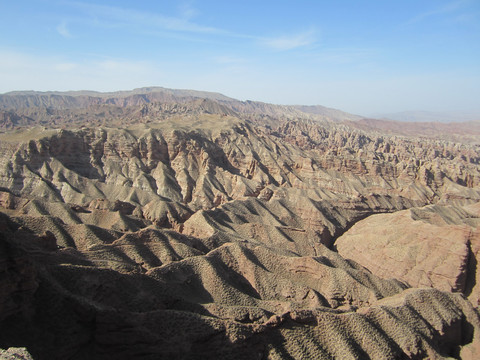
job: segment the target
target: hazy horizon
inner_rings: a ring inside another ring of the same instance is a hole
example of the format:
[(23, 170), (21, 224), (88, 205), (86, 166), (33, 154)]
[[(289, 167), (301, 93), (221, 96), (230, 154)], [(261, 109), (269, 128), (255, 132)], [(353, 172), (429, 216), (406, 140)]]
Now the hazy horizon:
[(340, 1), (336, 2), (302, 1), (292, 4), (270, 1), (237, 3), (213, 1), (173, 1), (165, 4), (149, 1), (134, 3), (126, 1), (40, 1), (4, 2), (0, 4), (0, 29), (5, 36), (0, 43), (0, 93), (19, 90), (58, 91), (78, 90), (111, 91), (126, 90), (153, 85), (168, 88), (218, 92), (240, 100), (252, 100), (278, 104), (322, 105), (356, 114), (393, 113), (408, 111), (452, 112), (480, 114), (480, 40), (480, 3), (476, 1), (405, 1), (400, 3)]

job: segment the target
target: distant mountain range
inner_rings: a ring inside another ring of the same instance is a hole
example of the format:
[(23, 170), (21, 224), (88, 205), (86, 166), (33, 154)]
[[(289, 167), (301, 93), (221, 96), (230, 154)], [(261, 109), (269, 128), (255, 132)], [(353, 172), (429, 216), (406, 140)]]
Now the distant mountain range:
[(48, 128), (110, 127), (126, 127), (136, 123), (150, 124), (172, 119), (183, 120), (188, 117), (203, 115), (212, 115), (227, 116), (252, 122), (258, 124), (269, 124), (273, 127), (278, 126), (279, 121), (289, 120), (294, 121), (301, 119), (326, 124), (344, 124), (363, 131), (410, 136), (424, 136), (455, 140), (460, 136), (463, 141), (475, 142), (480, 133), (480, 122), (473, 114), (444, 114), (418, 111), (390, 114), (369, 118), (322, 106), (290, 105), (279, 105), (250, 100), (242, 101), (214, 92), (172, 89), (160, 87), (146, 87), (127, 91), (108, 92), (82, 91), (56, 92), (18, 91), (0, 94), (0, 131), (37, 126)]
[(460, 122), (475, 121), (480, 120), (480, 113), (466, 112), (442, 112), (420, 111), (402, 111), (404, 112), (390, 113), (382, 113), (372, 114), (372, 117), (380, 119), (384, 119), (407, 122), (444, 122), (442, 123)]
[[(171, 89), (160, 87), (144, 87), (132, 90), (111, 92), (81, 91), (69, 91), (65, 92), (51, 91), (47, 92), (29, 91), (16, 91), (0, 94), (0, 110), (15, 112), (15, 116), (27, 117), (34, 112), (39, 116), (33, 109), (47, 108), (51, 110), (64, 110), (83, 109), (95, 106), (112, 105), (123, 108), (159, 103), (191, 103), (196, 107), (199, 99), (216, 102), (234, 112), (239, 113), (291, 118), (300, 117), (308, 117), (318, 119), (334, 121), (356, 121), (365, 117), (357, 115), (319, 105), (310, 106), (306, 105), (278, 105), (249, 100), (241, 101), (216, 92), (212, 92), (183, 89)], [(470, 112), (403, 111), (394, 113), (372, 113), (369, 118), (407, 122), (440, 122), (444, 123), (459, 122), (467, 122), (480, 120), (480, 113)]]
[[(117, 115), (123, 117), (136, 112), (135, 106), (141, 110), (142, 117), (156, 108), (155, 115), (158, 115), (158, 104), (178, 104), (183, 109), (175, 109), (185, 112), (199, 111), (230, 114), (232, 111), (238, 114), (246, 114), (278, 117), (285, 118), (309, 118), (330, 121), (358, 120), (363, 117), (322, 106), (277, 105), (254, 101), (242, 101), (231, 98), (218, 93), (201, 91), (168, 89), (160, 87), (147, 87), (133, 90), (103, 93), (91, 91), (50, 92), (22, 91), (9, 92), (0, 96), (0, 110), (13, 111), (18, 116), (32, 117), (36, 120), (49, 121), (51, 117), (59, 116), (59, 111), (71, 110), (83, 110), (82, 117), (98, 115), (97, 112), (104, 114), (106, 107), (113, 106), (126, 110), (117, 111)], [(161, 112), (166, 112), (162, 107)]]

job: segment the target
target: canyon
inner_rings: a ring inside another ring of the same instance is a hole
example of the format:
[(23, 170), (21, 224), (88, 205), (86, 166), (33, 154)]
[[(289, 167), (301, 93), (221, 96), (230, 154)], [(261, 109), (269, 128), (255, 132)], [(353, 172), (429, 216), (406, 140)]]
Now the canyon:
[(215, 93), (151, 87), (116, 93), (75, 92), (61, 93), (16, 92), (0, 95), (0, 340), (1, 356), (40, 359), (293, 359), (475, 359), (480, 348), (479, 286), (480, 226), (480, 121), (450, 124), (408, 123), (371, 119), (320, 106), (289, 106), (237, 100)]

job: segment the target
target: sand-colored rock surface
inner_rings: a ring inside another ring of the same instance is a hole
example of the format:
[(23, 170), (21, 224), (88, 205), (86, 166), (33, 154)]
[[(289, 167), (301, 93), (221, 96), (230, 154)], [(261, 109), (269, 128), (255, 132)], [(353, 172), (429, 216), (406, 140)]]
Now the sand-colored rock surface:
[[(19, 288), (29, 278), (38, 286), (34, 296), (16, 298), (16, 307), (2, 321), (2, 344), (23, 342), (34, 358), (135, 358), (139, 357), (202, 358), (320, 358), (441, 358), (475, 352), (479, 345), (478, 332), (480, 325), (477, 313), (470, 303), (459, 295), (432, 289), (410, 289), (396, 280), (383, 280), (324, 247), (318, 257), (282, 255), (271, 249), (243, 242), (229, 242), (219, 246), (221, 239), (202, 239), (183, 237), (171, 231), (148, 229), (126, 235), (110, 244), (96, 245), (82, 251), (69, 248), (52, 249), (44, 246), (41, 238), (31, 233), (29, 237), (15, 221), (4, 218), (3, 246), (11, 248), (7, 255), (11, 260), (12, 252), (29, 258), (34, 265), (20, 278), (11, 275), (18, 272), (19, 265), (13, 264), (5, 274), (14, 288)], [(2, 300), (9, 296), (2, 291)]]
[(478, 259), (480, 248), (480, 141), (474, 135), (428, 127), (428, 136), (371, 129), (353, 115), (321, 107), (281, 106), (230, 99), (219, 94), (151, 88), (125, 93), (17, 93), (1, 95), (0, 174), (0, 341), (1, 356), (46, 359), (474, 359), (480, 350)]
[(5, 360), (31, 360), (33, 359), (26, 349), (24, 348), (10, 348), (6, 349), (0, 349), (0, 359)]
[(480, 302), (480, 293), (475, 280), (480, 274), (477, 264), (478, 251), (480, 244), (480, 217), (464, 207), (434, 205), (421, 208), (414, 208), (391, 214), (374, 215), (357, 223), (335, 242), (335, 247), (342, 256), (351, 259), (364, 266), (378, 276), (386, 278), (395, 278), (406, 282), (413, 287), (421, 287), (428, 286), (447, 291), (462, 292), (477, 306)]

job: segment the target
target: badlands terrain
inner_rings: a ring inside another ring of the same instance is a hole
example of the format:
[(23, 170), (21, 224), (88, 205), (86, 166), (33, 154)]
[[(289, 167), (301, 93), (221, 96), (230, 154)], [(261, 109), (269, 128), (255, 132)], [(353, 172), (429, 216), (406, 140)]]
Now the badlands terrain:
[(320, 106), (284, 106), (232, 99), (215, 93), (145, 87), (129, 92), (104, 93), (86, 92), (55, 93), (19, 92), (0, 95), (0, 344), (3, 358), (69, 359), (478, 359), (480, 348), (480, 283), (480, 127), (480, 122), (458, 123), (401, 123), (364, 118)]

